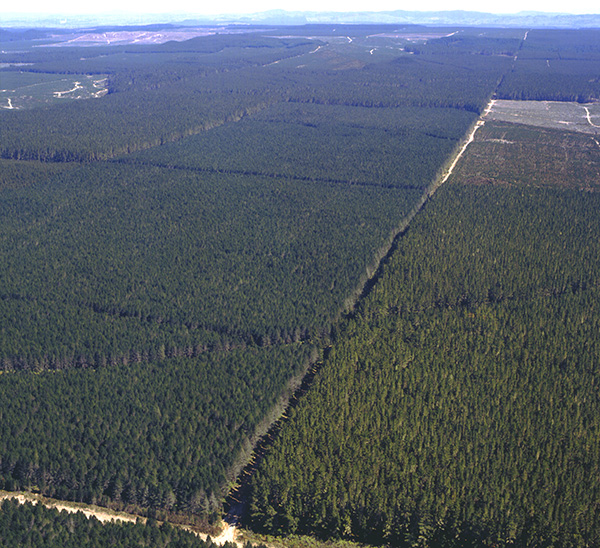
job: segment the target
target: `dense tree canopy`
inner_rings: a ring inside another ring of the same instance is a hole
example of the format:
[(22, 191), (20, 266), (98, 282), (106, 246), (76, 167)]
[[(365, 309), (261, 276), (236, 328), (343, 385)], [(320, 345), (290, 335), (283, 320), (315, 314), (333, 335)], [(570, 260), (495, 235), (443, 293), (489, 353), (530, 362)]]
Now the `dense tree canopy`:
[[(222, 496), (257, 432), (271, 420), (292, 379), (318, 358), (333, 329), (337, 334), (324, 371), (255, 481), (251, 522), (267, 531), (304, 531), (380, 542), (453, 544), (540, 541), (582, 546), (598, 532), (597, 516), (590, 513), (598, 470), (597, 373), (591, 364), (597, 353), (597, 199), (578, 190), (453, 188), (441, 193), (409, 231), (372, 291), (348, 318), (338, 322), (344, 310), (350, 310), (407, 216), (420, 201), (496, 90), (503, 97), (598, 99), (597, 31), (557, 32), (478, 29), (416, 42), (389, 26), (309, 27), (302, 30), (254, 29), (150, 46), (32, 47), (31, 39), (56, 40), (49, 35), (8, 34), (1, 72), (32, 95), (33, 110), (3, 108), (0, 112), (0, 363), (0, 479), (5, 489), (36, 489), (50, 495), (200, 521), (218, 517)], [(43, 93), (57, 75), (106, 78), (106, 95), (77, 101)], [(368, 41), (385, 40), (377, 52)]]
[(600, 309), (599, 279), (600, 265), (598, 194), (579, 191), (499, 186), (463, 186), (455, 183), (441, 189), (400, 242), (371, 290), (339, 333), (313, 390), (290, 416), (290, 421), (253, 480), (250, 524), (263, 530), (312, 533), (401, 546), (589, 546), (600, 538), (600, 525), (596, 508), (600, 471), (598, 372)]

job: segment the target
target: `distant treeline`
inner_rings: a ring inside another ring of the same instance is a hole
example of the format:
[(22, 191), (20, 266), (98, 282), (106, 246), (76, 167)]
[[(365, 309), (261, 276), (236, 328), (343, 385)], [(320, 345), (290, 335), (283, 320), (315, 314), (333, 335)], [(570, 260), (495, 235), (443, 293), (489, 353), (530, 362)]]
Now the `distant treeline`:
[(586, 102), (600, 99), (600, 29), (583, 30), (531, 30), (518, 53), (518, 58), (512, 69), (503, 80), (497, 95), (499, 99), (571, 101)]

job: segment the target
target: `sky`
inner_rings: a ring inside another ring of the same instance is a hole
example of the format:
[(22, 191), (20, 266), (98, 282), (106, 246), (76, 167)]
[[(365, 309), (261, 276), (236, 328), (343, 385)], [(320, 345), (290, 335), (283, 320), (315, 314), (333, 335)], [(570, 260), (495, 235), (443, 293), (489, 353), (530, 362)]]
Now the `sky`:
[(231, 13), (253, 13), (276, 9), (291, 11), (335, 11), (339, 12), (360, 11), (391, 11), (396, 10), (417, 11), (437, 11), (460, 10), (479, 11), (491, 13), (515, 13), (523, 11), (565, 12), (577, 14), (600, 14), (600, 2), (596, 0), (579, 0), (575, 2), (566, 3), (562, 0), (505, 0), (493, 3), (483, 3), (479, 0), (422, 0), (416, 4), (405, 0), (331, 0), (255, 0), (250, 3), (239, 0), (222, 0), (218, 2), (212, 2), (193, 0), (130, 0), (103, 0), (99, 2), (84, 2), (80, 0), (60, 0), (51, 3), (46, 0), (25, 0), (13, 1), (5, 0), (0, 8), (0, 27), (2, 14), (19, 13), (39, 13), (60, 15), (125, 12), (130, 13), (169, 13), (178, 12), (197, 15), (209, 15)]

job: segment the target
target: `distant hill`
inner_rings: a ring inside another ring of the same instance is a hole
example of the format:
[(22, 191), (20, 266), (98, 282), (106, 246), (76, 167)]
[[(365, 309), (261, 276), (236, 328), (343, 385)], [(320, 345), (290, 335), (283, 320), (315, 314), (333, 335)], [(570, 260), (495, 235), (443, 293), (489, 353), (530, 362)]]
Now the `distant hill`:
[(108, 14), (67, 15), (53, 14), (3, 14), (2, 27), (53, 27), (72, 28), (90, 25), (121, 25), (126, 24), (145, 25), (159, 23), (177, 23), (187, 25), (224, 24), (256, 24), (279, 25), (382, 23), (393, 24), (415, 24), (443, 26), (521, 27), (526, 28), (600, 28), (600, 14), (579, 14), (536, 12), (521, 12), (514, 14), (498, 14), (470, 11), (406, 11), (400, 10), (373, 12), (369, 11), (349, 12), (329, 12), (271, 10), (263, 12), (213, 15), (207, 16), (193, 13), (145, 14), (122, 13)]
[(515, 14), (497, 14), (459, 10), (438, 12), (408, 11), (401, 10), (374, 12), (365, 11), (359, 12), (296, 12), (280, 10), (272, 10), (256, 14), (216, 16), (219, 20), (230, 22), (266, 23), (271, 24), (334, 23), (347, 24), (366, 23), (413, 24), (456, 26), (519, 27), (593, 28), (600, 27), (600, 14), (578, 15), (564, 13), (522, 12)]

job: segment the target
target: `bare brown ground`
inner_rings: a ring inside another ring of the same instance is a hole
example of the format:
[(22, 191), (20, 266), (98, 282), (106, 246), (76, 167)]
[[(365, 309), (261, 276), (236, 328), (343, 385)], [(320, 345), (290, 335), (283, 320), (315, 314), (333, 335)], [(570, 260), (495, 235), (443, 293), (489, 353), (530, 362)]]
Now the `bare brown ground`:
[(588, 134), (502, 122), (488, 122), (477, 135), (455, 170), (454, 181), (466, 184), (483, 184), (567, 188), (588, 191), (600, 191), (600, 149), (597, 138)]

